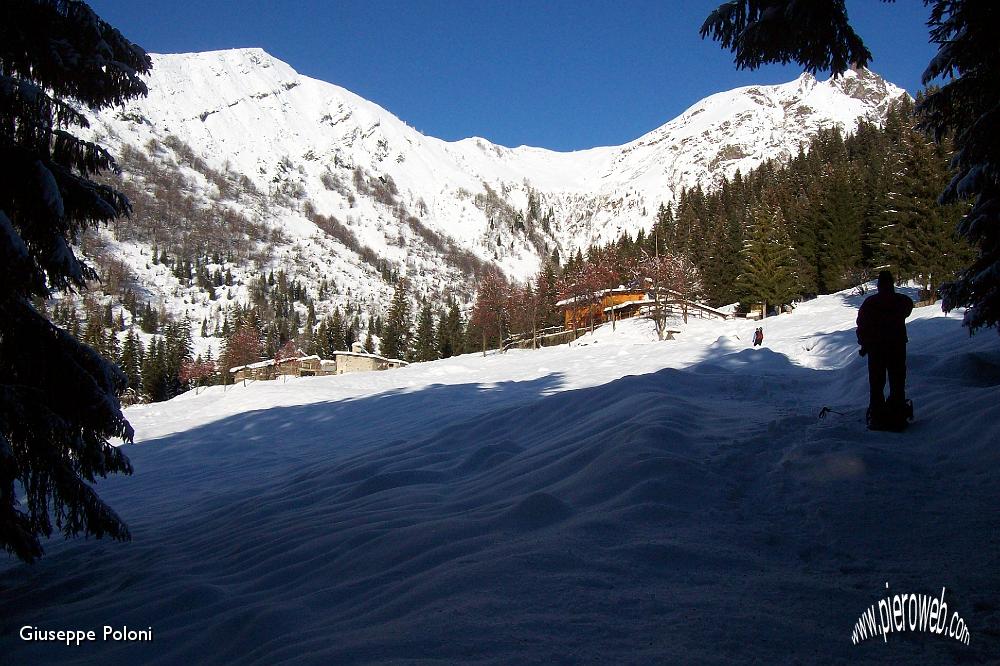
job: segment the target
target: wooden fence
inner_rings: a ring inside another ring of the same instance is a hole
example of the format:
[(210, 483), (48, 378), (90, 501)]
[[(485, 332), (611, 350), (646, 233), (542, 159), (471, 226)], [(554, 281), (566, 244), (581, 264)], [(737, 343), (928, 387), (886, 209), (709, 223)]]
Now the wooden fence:
[[(559, 325), (538, 330), (534, 335), (535, 345), (539, 347), (555, 346), (573, 341), (576, 336), (573, 330), (564, 330), (562, 326)], [(510, 348), (527, 349), (532, 348), (532, 332), (508, 336), (503, 342), (502, 346), (503, 352)], [(585, 330), (580, 328), (581, 332)]]

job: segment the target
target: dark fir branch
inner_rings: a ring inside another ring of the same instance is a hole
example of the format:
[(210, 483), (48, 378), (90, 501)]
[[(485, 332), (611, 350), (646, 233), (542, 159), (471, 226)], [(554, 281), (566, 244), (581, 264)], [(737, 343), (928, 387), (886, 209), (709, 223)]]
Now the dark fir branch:
[(41, 540), (57, 530), (67, 537), (80, 534), (127, 540), (130, 533), (121, 518), (101, 500), (90, 484), (112, 473), (132, 473), (131, 463), (110, 440), (132, 441), (133, 431), (121, 410), (118, 396), (126, 386), (127, 376), (94, 350), (51, 322), (32, 305), (60, 290), (82, 289), (98, 275), (75, 255), (73, 244), (86, 229), (130, 213), (127, 199), (112, 188), (90, 180), (93, 175), (118, 169), (107, 150), (74, 135), (71, 128), (88, 126), (75, 104), (97, 109), (122, 103), (147, 91), (141, 77), (152, 66), (147, 55), (81, 2), (52, 0), (7, 0), (0, 4), (0, 546), (22, 560), (33, 561), (42, 554)]

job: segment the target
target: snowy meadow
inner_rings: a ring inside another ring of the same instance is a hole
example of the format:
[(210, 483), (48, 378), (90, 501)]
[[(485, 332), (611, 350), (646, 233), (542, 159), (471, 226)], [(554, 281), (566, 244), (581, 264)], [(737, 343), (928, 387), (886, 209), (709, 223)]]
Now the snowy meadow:
[[(764, 321), (764, 347), (751, 348), (754, 320), (677, 322), (678, 339), (658, 342), (651, 321), (631, 320), (604, 326), (570, 346), (462, 356), (390, 371), (215, 387), (126, 411), (138, 437), (128, 452), (137, 472), (97, 483), (97, 491), (130, 524), (131, 543), (52, 539), (37, 565), (0, 561), (0, 662), (7, 663), (495, 663), (798, 663), (876, 661), (907, 663), (987, 662), (1000, 654), (1000, 448), (1000, 346), (993, 330), (969, 338), (958, 317), (933, 306), (917, 309), (909, 320), (908, 393), (916, 404), (916, 421), (905, 434), (866, 431), (867, 379), (865, 361), (858, 357), (853, 323), (862, 297), (844, 291), (801, 304), (794, 312)], [(906, 632), (851, 642), (855, 622), (866, 608), (893, 593), (939, 594), (944, 586), (949, 607), (969, 624), (969, 645), (938, 634)], [(47, 630), (95, 630), (98, 638), (75, 645), (19, 638), (24, 626)], [(150, 641), (101, 640), (105, 626), (151, 631)]]

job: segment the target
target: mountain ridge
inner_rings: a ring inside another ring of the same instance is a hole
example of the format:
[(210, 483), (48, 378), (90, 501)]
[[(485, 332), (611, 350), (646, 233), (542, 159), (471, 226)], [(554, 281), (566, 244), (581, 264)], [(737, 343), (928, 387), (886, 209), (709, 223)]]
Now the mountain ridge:
[[(807, 73), (786, 84), (747, 86), (710, 95), (668, 122), (623, 145), (562, 152), (525, 145), (510, 149), (477, 136), (450, 142), (421, 133), (379, 105), (337, 85), (303, 75), (260, 48), (180, 54), (154, 54), (148, 97), (93, 115), (92, 135), (118, 155), (132, 151), (157, 168), (176, 172), (182, 185), (153, 183), (148, 173), (126, 163), (126, 177), (138, 192), (163, 192), (178, 186), (192, 201), (191, 208), (219, 206), (275, 231), (275, 248), (259, 252), (261, 268), (283, 268), (302, 278), (314, 292), (322, 278), (338, 284), (338, 302), (386, 303), (391, 289), (387, 275), (407, 275), (417, 295), (431, 297), (457, 292), (462, 300), (470, 298), (477, 267), (493, 262), (514, 279), (525, 280), (554, 252), (560, 256), (649, 227), (660, 204), (673, 201), (684, 187), (711, 187), (738, 171), (746, 172), (768, 159), (789, 158), (821, 129), (836, 126), (851, 133), (861, 119), (879, 123), (891, 102), (907, 93), (865, 69), (822, 82)], [(139, 282), (148, 286), (150, 297), (175, 302), (180, 285), (156, 283), (140, 263), (132, 262)], [(132, 246), (124, 255), (139, 256), (156, 242)], [(162, 240), (161, 245), (185, 242), (183, 235)], [(234, 196), (229, 190), (256, 191), (253, 196)], [(196, 293), (185, 300), (202, 301)]]

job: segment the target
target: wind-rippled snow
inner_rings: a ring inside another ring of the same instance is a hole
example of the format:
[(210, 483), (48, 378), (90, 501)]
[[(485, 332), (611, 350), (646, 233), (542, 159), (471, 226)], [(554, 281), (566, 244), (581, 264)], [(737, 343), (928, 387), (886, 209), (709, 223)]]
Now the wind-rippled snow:
[[(764, 321), (764, 347), (750, 347), (754, 321), (677, 323), (678, 340), (658, 342), (649, 322), (633, 320), (602, 328), (570, 347), (459, 357), (390, 371), (219, 388), (127, 410), (140, 443), (127, 449), (137, 473), (98, 483), (98, 491), (131, 525), (132, 543), (50, 540), (44, 560), (31, 567), (8, 561), (0, 569), (0, 661), (7, 663), (318, 663), (423, 662), (529, 663), (850, 662), (875, 659), (901, 662), (980, 661), (998, 653), (998, 470), (1000, 355), (993, 331), (969, 338), (956, 315), (945, 317), (936, 306), (916, 310), (909, 322), (909, 390), (918, 418), (905, 434), (866, 432), (862, 419), (868, 396), (865, 362), (856, 355), (854, 320), (861, 297), (842, 292), (800, 305), (795, 312)], [(887, 593), (948, 591), (949, 606), (969, 622), (971, 645), (921, 633), (852, 645), (849, 634), (860, 613)], [(98, 643), (76, 647), (22, 642), (19, 627), (99, 629), (104, 624), (155, 630), (152, 644)], [(843, 413), (817, 419), (823, 405)]]

